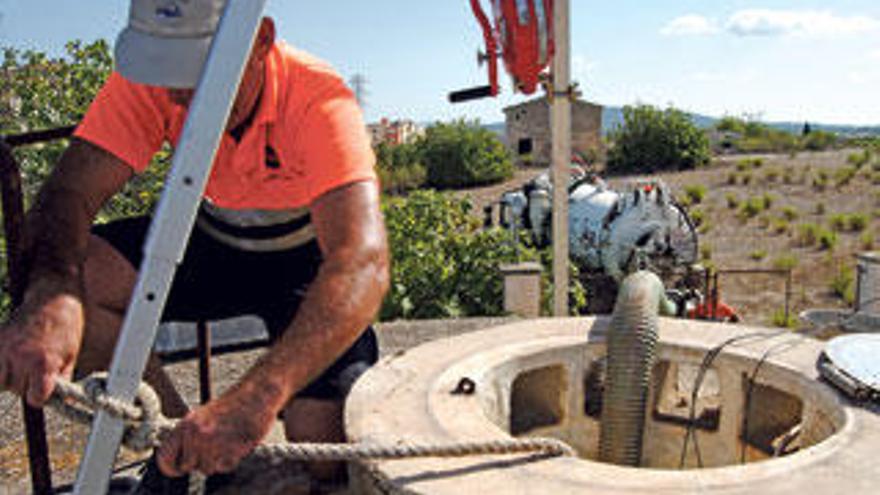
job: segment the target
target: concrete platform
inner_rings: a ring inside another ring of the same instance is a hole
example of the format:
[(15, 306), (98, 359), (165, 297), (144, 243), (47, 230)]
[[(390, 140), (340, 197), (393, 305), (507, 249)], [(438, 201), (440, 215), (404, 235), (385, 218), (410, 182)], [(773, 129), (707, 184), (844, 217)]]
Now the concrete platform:
[[(606, 494), (718, 494), (733, 495), (815, 493), (876, 494), (880, 488), (880, 470), (874, 458), (880, 440), (880, 414), (852, 404), (819, 379), (815, 364), (824, 343), (788, 332), (779, 333), (769, 329), (668, 319), (661, 319), (659, 356), (650, 397), (642, 464), (649, 468), (628, 468), (595, 461), (600, 420), (591, 404), (597, 396), (589, 387), (604, 353), (604, 337), (609, 326), (606, 317), (523, 321), (423, 345), (387, 358), (358, 381), (347, 403), (346, 428), (353, 442), (437, 442), (505, 438), (516, 432), (522, 435), (551, 436), (567, 441), (579, 451), (580, 458), (537, 459), (525, 455), (388, 461), (360, 465), (354, 472), (361, 493), (411, 493), (459, 495), (463, 493)], [(700, 446), (703, 469), (698, 469), (693, 443), (686, 452), (684, 469), (677, 469), (688, 420), (689, 383), (706, 352), (730, 338), (749, 334), (757, 335), (728, 347), (713, 364), (694, 406), (706, 421), (693, 427)], [(454, 395), (450, 393), (464, 376), (477, 384), (473, 395)], [(772, 450), (792, 431), (799, 432), (775, 458)], [(747, 395), (751, 403), (747, 413), (744, 406)], [(751, 424), (743, 431), (744, 417)]]

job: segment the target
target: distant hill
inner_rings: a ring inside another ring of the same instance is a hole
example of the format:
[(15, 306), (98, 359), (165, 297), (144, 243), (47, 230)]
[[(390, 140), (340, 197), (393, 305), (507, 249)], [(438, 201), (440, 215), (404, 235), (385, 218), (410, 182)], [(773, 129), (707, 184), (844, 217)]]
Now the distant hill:
[[(880, 125), (874, 126), (838, 125), (809, 122), (813, 130), (822, 130), (847, 135), (880, 135)], [(603, 134), (607, 134), (617, 127), (623, 125), (624, 120), (622, 107), (608, 106), (603, 108), (602, 127)], [(768, 126), (795, 133), (800, 133), (805, 122), (768, 122)], [(715, 117), (698, 114), (690, 114), (693, 121), (698, 127), (708, 128), (714, 125), (719, 119)], [(484, 127), (496, 133), (503, 138), (505, 133), (505, 122), (496, 122), (483, 125)]]

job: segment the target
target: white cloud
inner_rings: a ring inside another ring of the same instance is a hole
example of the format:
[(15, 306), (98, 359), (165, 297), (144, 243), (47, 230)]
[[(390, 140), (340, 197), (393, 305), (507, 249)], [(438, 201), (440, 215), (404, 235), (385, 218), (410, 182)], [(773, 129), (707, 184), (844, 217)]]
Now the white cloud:
[(747, 9), (739, 11), (733, 14), (725, 24), (725, 30), (739, 36), (777, 36), (781, 35), (814, 36), (841, 35), (856, 34), (880, 29), (880, 20), (865, 16), (839, 16), (828, 11), (796, 10)]
[(667, 36), (707, 35), (718, 33), (719, 29), (715, 21), (704, 16), (693, 14), (689, 14), (675, 18), (661, 28), (660, 33)]
[(876, 60), (880, 60), (880, 49), (878, 49), (873, 51), (869, 52), (868, 57), (869, 59)]

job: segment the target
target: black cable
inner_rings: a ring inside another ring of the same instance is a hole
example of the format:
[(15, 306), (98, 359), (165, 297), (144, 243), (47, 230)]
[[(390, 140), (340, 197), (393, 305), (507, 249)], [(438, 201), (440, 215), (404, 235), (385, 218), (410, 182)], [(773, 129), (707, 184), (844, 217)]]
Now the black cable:
[(744, 399), (744, 411), (742, 419), (741, 429), (743, 437), (741, 442), (740, 459), (741, 464), (745, 464), (746, 448), (746, 442), (748, 435), (749, 418), (752, 402), (752, 398), (756, 382), (757, 375), (764, 364), (774, 352), (786, 350), (801, 344), (806, 340), (802, 338), (797, 339), (784, 342), (775, 345), (766, 350), (756, 364), (749, 376), (749, 384)]
[(702, 457), (697, 437), (694, 428), (696, 417), (696, 405), (698, 394), (705, 376), (711, 365), (720, 353), (728, 346), (741, 341), (755, 339), (769, 339), (784, 334), (792, 333), (787, 330), (772, 332), (757, 332), (749, 334), (736, 336), (726, 340), (712, 348), (707, 352), (702, 361), (695, 380), (691, 395), (691, 400), (689, 406), (689, 413), (684, 440), (680, 457), (679, 469), (683, 469), (685, 462), (689, 443), (691, 438), (693, 438), (695, 454), (697, 458), (698, 467), (703, 467)]

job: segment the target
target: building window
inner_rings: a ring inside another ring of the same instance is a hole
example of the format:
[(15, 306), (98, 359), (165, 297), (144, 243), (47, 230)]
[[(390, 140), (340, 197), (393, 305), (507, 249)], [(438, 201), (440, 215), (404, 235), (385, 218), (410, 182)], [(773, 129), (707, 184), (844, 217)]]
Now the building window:
[(533, 150), (533, 143), (531, 138), (523, 138), (518, 141), (518, 155), (524, 155), (531, 154)]

